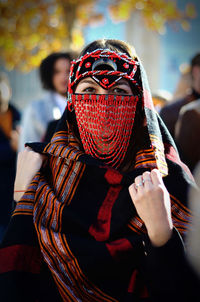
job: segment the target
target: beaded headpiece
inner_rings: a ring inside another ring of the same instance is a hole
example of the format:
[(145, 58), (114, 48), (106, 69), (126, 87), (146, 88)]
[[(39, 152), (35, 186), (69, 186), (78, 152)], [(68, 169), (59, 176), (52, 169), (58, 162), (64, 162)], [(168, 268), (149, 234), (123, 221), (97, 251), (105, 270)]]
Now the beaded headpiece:
[(75, 61), (72, 61), (71, 66), (69, 80), (69, 84), (68, 91), (70, 95), (74, 92), (74, 88), (80, 80), (86, 77), (90, 77), (96, 81), (100, 85), (105, 89), (109, 89), (118, 82), (122, 78), (126, 79), (132, 82), (134, 86), (138, 86), (137, 82), (134, 78), (138, 65), (139, 65), (138, 61), (134, 60), (125, 53), (117, 53), (108, 49), (98, 49), (94, 51), (86, 54)]
[[(133, 127), (136, 108), (136, 105), (139, 99), (138, 95), (140, 90), (138, 83), (134, 78), (139, 63), (126, 55), (125, 53), (118, 53), (105, 49), (98, 49), (90, 53), (87, 53), (76, 61), (73, 61), (71, 66), (68, 91), (69, 95), (68, 102), (68, 110), (75, 109), (76, 118), (81, 140), (85, 153), (101, 160), (106, 164), (118, 169), (123, 161), (128, 148)], [(131, 86), (137, 88), (137, 95), (122, 95), (104, 94), (100, 95), (92, 94), (75, 94), (75, 88), (79, 81), (89, 76), (105, 89), (109, 89), (118, 82), (121, 78), (128, 80)]]

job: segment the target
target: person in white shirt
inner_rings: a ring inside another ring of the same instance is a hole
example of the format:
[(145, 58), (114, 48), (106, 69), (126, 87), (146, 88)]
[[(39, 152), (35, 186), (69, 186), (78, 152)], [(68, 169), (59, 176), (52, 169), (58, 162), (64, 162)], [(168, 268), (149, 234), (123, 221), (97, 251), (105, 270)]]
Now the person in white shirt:
[(23, 150), (26, 142), (42, 142), (45, 136), (47, 128), (49, 122), (53, 120), (58, 120), (61, 116), (66, 106), (67, 102), (66, 96), (67, 92), (68, 80), (70, 68), (70, 63), (73, 58), (75, 58), (75, 54), (71, 52), (65, 53), (52, 53), (41, 62), (39, 70), (40, 74), (40, 77), (43, 87), (47, 92), (41, 99), (31, 102), (24, 111), (21, 124), (21, 130), (19, 142), (19, 151)]

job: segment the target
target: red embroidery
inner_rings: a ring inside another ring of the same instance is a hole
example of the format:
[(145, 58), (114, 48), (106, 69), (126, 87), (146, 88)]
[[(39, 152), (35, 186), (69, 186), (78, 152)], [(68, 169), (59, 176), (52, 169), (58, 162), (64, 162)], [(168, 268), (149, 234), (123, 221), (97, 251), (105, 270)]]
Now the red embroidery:
[(120, 184), (121, 181), (123, 177), (118, 171), (110, 169), (108, 169), (105, 174), (105, 176), (104, 176), (108, 183), (112, 185), (115, 185)]
[(120, 260), (123, 256), (125, 259), (125, 254), (127, 254), (130, 250), (134, 249), (133, 248), (131, 244), (127, 239), (123, 238), (114, 241), (110, 243), (106, 243), (106, 246), (110, 254), (116, 261), (120, 261)]
[(102, 79), (102, 81), (104, 84), (108, 84), (109, 82), (110, 81), (106, 78)]
[(117, 198), (122, 187), (118, 186), (119, 187), (111, 187), (108, 191), (107, 195), (99, 211), (96, 222), (89, 228), (89, 233), (98, 241), (104, 241), (108, 239), (110, 234), (110, 230), (111, 216), (112, 208)]
[(87, 62), (85, 65), (86, 68), (89, 68), (91, 66), (91, 62)]
[(21, 271), (34, 273), (36, 274), (40, 272), (41, 262), (41, 256), (40, 251), (36, 248), (26, 245), (15, 245), (13, 246), (7, 247), (0, 250), (0, 256), (1, 262), (0, 273), (3, 273), (11, 271)]
[(124, 68), (128, 69), (129, 68), (129, 64), (125, 63), (123, 64)]

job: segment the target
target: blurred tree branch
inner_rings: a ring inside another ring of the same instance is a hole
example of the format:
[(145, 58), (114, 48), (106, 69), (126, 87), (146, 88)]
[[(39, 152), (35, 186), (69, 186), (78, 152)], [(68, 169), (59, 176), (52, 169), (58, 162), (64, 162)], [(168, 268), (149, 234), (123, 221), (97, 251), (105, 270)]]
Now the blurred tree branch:
[(177, 4), (175, 0), (116, 0), (112, 0), (109, 9), (110, 14), (112, 19), (116, 21), (125, 21), (129, 19), (134, 11), (139, 11), (143, 17), (144, 23), (149, 29), (156, 31), (162, 34), (165, 32), (165, 26), (167, 22), (175, 24), (175, 22), (179, 22), (184, 30), (190, 30), (190, 25), (189, 20), (196, 17), (196, 13), (194, 5), (192, 3), (188, 3), (184, 11), (178, 10)]
[[(8, 69), (16, 68), (22, 71), (26, 72), (38, 66), (43, 58), (52, 52), (71, 48), (77, 50), (83, 46), (84, 42), (82, 31), (83, 27), (94, 22), (98, 22), (103, 20), (104, 16), (96, 11), (96, 5), (99, 0), (31, 0), (27, 1), (21, 0), (0, 0), (0, 54), (3, 62)], [(159, 0), (113, 0), (108, 3), (109, 14), (113, 20), (118, 22), (128, 20), (134, 10), (139, 10), (144, 18), (145, 25), (150, 29), (162, 32), (167, 21), (179, 21), (186, 31), (189, 27), (188, 19), (195, 17), (195, 10), (192, 4), (188, 4), (184, 12), (179, 11), (175, 1)]]

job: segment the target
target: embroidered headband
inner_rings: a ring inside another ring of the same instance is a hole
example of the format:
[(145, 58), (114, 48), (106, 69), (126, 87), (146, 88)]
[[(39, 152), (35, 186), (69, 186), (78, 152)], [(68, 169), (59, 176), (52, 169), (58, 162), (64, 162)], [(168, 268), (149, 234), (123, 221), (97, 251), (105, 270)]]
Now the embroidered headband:
[(92, 52), (87, 53), (75, 61), (72, 61), (71, 65), (69, 81), (68, 93), (70, 94), (74, 93), (75, 86), (77, 85), (80, 80), (86, 77), (90, 77), (96, 81), (100, 85), (105, 89), (108, 89), (118, 82), (122, 78), (126, 79), (132, 82), (136, 87), (140, 88), (137, 82), (134, 78), (139, 62), (133, 59), (124, 53), (119, 53), (112, 51), (108, 49), (98, 49)]

